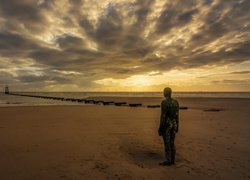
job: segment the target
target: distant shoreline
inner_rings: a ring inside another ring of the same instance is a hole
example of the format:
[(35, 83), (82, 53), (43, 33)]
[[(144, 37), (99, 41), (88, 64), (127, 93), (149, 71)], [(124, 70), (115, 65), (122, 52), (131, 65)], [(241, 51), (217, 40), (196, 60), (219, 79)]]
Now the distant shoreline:
[[(0, 108), (11, 107), (41, 107), (62, 106), (69, 107), (76, 106), (74, 107), (82, 106), (80, 107), (93, 106), (105, 107), (112, 106), (116, 105), (108, 105), (98, 104), (79, 102), (64, 101), (48, 99), (44, 99), (31, 97), (13, 96), (1, 96), (6, 98), (4, 99), (0, 99)], [(202, 106), (205, 108), (220, 108), (217, 106), (222, 103), (229, 104), (234, 103), (232, 104), (237, 104), (237, 108), (242, 108), (241, 103), (249, 102), (250, 98), (240, 98), (234, 97), (230, 98), (210, 97), (173, 97), (179, 101), (180, 106), (184, 106), (190, 108), (196, 109)], [(129, 107), (128, 104), (131, 103), (139, 103), (143, 106), (135, 108), (146, 108), (150, 105), (151, 106), (160, 105), (163, 97), (133, 97), (101, 96), (97, 96), (93, 97), (82, 98), (84, 99), (109, 102), (109, 101), (116, 102), (124, 102), (129, 103), (126, 105), (119, 108)], [(209, 102), (209, 104), (213, 103), (215, 105), (205, 107)], [(196, 104), (194, 108), (191, 104)]]
[[(12, 92), (11, 90), (11, 93), (34, 95), (49, 96), (61, 97), (72, 98), (77, 98), (96, 97), (103, 97), (101, 96), (110, 97), (163, 97), (162, 92)], [(191, 98), (195, 97), (202, 98), (250, 98), (250, 92), (173, 92), (173, 97), (178, 98)], [(4, 95), (4, 92), (0, 94)]]
[[(142, 92), (144, 91), (134, 91), (136, 92), (130, 91), (64, 91), (66, 92), (62, 91), (35, 91), (37, 92), (31, 91), (12, 91), (10, 92), (17, 93), (163, 93), (160, 91), (148, 91)], [(250, 91), (176, 91), (172, 93), (250, 93)], [(4, 94), (4, 92), (0, 92), (0, 93)]]

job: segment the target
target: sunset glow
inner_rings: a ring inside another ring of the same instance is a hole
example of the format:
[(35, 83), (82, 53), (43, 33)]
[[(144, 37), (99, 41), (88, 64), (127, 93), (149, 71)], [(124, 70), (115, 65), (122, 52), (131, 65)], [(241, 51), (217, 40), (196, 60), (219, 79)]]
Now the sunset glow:
[(177, 91), (250, 91), (250, 85), (250, 16), (249, 12), (250, 4), (248, 0), (234, 1), (219, 0), (185, 1), (139, 0), (121, 0), (117, 1), (105, 0), (101, 1), (85, 0), (62, 0), (58, 1), (36, 0), (10, 0), (0, 2), (0, 83), (3, 88), (6, 84), (17, 91), (161, 91), (166, 86), (170, 86)]

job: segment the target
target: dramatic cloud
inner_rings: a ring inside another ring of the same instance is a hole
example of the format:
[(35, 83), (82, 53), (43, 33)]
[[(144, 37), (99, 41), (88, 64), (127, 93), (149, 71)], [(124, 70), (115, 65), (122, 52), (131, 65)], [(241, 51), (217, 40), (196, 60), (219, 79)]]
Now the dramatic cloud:
[(231, 80), (225, 79), (227, 80), (217, 81), (213, 81), (211, 82), (216, 83), (231, 84), (250, 84), (250, 79), (238, 80)]
[(231, 74), (250, 74), (250, 71), (238, 71), (236, 72), (231, 72)]
[[(34, 90), (38, 87), (42, 90), (63, 90), (73, 88), (72, 91), (80, 91), (90, 90), (97, 91), (101, 86), (103, 90), (118, 90), (122, 91), (138, 85), (145, 86), (145, 90), (158, 90), (171, 82), (176, 86), (178, 90), (188, 89), (184, 86), (191, 84), (196, 77), (197, 83), (188, 90), (199, 90), (198, 84), (202, 86), (209, 85), (211, 90), (214, 84), (230, 84), (235, 85), (237, 81), (245, 83), (244, 90), (250, 86), (245, 76), (249, 73), (250, 50), (250, 0), (194, 0), (184, 1), (178, 0), (174, 1), (166, 0), (122, 0), (117, 1), (105, 0), (101, 1), (85, 0), (9, 0), (0, 2), (0, 65), (1, 85), (8, 84), (23, 91), (22, 86), (30, 90)], [(215, 80), (211, 74), (216, 74), (217, 68), (224, 68), (225, 72), (218, 75), (225, 80)], [(176, 77), (174, 82), (166, 78), (174, 72), (171, 78)], [(140, 84), (141, 79), (147, 79), (147, 83)], [(243, 63), (247, 63), (244, 67), (237, 67)], [(232, 79), (236, 81), (230, 81), (225, 79)], [(117, 82), (119, 87), (115, 88)]]

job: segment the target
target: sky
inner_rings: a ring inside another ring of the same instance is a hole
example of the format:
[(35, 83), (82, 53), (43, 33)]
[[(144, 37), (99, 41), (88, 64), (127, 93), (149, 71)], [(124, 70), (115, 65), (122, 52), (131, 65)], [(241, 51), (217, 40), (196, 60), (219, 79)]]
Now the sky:
[(0, 86), (9, 85), (11, 91), (130, 91), (161, 91), (164, 87), (169, 86), (175, 91), (250, 91), (250, 0), (244, 0), (112, 0), (8, 0), (0, 2)]

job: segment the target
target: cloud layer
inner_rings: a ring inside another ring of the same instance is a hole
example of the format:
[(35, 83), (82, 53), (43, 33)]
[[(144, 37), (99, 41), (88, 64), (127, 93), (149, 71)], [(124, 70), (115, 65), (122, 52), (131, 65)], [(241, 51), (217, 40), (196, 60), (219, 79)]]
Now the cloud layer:
[[(221, 66), (239, 64), (250, 60), (250, 1), (246, 0), (191, 0), (187, 1), (137, 0), (123, 0), (117, 1), (105, 0), (101, 1), (91, 0), (63, 0), (59, 1), (51, 0), (9, 0), (0, 2), (0, 68), (1, 84), (9, 84), (21, 90), (27, 89), (36, 90), (72, 90), (96, 90), (106, 84), (99, 84), (107, 79), (120, 80), (147, 74), (151, 76), (165, 74), (174, 70), (181, 71), (192, 69), (212, 68)], [(211, 83), (217, 82), (237, 84), (234, 81), (229, 81), (225, 78), (219, 81), (211, 80)], [(250, 83), (249, 81), (236, 79), (240, 82)], [(235, 72), (245, 71), (236, 68)], [(235, 76), (247, 73), (234, 73)]]

